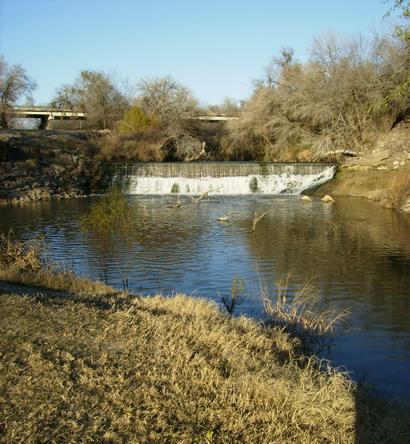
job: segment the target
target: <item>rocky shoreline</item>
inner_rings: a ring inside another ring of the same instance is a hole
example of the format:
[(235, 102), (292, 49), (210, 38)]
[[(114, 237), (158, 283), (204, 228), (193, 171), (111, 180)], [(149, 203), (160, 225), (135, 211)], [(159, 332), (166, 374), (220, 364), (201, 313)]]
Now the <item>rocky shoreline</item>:
[(404, 213), (410, 214), (410, 122), (404, 122), (399, 126), (381, 137), (371, 152), (361, 154), (356, 157), (346, 159), (340, 164), (335, 178), (323, 185), (312, 193), (315, 195), (330, 194), (334, 196), (348, 196), (365, 198), (373, 201), (386, 208), (392, 208)]
[(23, 169), (24, 165), (12, 162), (2, 163), (0, 167), (0, 180), (2, 183), (2, 188), (0, 192), (0, 203), (13, 203), (29, 202), (41, 200), (47, 200), (51, 198), (69, 198), (83, 196), (89, 193), (89, 177), (93, 169), (93, 165), (80, 167), (75, 160), (71, 159), (66, 164), (71, 171), (67, 174), (65, 167), (59, 164), (43, 165), (33, 171), (28, 171)]
[(84, 196), (99, 188), (102, 179), (101, 164), (93, 160), (93, 156), (96, 150), (95, 134), (91, 132), (32, 131), (11, 130), (0, 132), (0, 204), (4, 205), (43, 200), (54, 198), (70, 198)]

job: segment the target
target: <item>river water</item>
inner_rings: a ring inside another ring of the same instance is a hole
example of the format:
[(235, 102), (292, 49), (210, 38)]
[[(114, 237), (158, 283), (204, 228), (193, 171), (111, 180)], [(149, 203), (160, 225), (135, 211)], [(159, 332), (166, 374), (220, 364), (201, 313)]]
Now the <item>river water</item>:
[[(208, 297), (220, 303), (220, 295), (228, 293), (235, 276), (245, 281), (246, 289), (236, 313), (263, 318), (260, 289), (264, 284), (273, 289), (273, 284), (279, 277), (290, 274), (289, 296), (308, 279), (312, 279), (324, 304), (333, 308), (349, 308), (350, 314), (343, 327), (337, 331), (331, 356), (336, 366), (344, 366), (358, 379), (363, 378), (385, 394), (410, 397), (410, 218), (379, 207), (369, 201), (352, 198), (339, 198), (334, 206), (318, 201), (302, 204), (296, 196), (250, 196), (214, 196), (193, 206), (188, 196), (180, 199), (185, 203), (180, 209), (166, 207), (176, 200), (173, 196), (127, 196), (130, 202), (138, 207), (139, 242), (133, 244), (119, 238), (112, 242), (81, 231), (80, 218), (99, 197), (72, 200), (41, 202), (0, 209), (0, 231), (13, 229), (17, 238), (27, 239), (40, 234), (44, 235), (55, 260), (71, 268), (80, 275), (107, 280), (109, 284), (120, 287), (124, 278), (128, 278), (130, 289), (148, 294), (181, 292), (199, 297)], [(258, 223), (255, 232), (250, 231), (254, 212), (266, 212), (266, 216)], [(218, 222), (217, 217), (230, 217), (227, 223)]]

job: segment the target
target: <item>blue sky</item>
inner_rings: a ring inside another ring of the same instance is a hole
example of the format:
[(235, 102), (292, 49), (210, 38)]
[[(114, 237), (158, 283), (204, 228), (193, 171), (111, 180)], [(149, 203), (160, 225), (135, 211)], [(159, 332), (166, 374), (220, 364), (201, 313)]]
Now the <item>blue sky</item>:
[(128, 78), (132, 84), (144, 77), (170, 75), (192, 89), (202, 103), (219, 103), (227, 96), (239, 100), (250, 96), (253, 79), (257, 78), (273, 56), (284, 46), (293, 47), (299, 60), (306, 59), (312, 39), (330, 31), (342, 36), (360, 33), (368, 35), (375, 31), (390, 32), (392, 24), (382, 18), (389, 6), (381, 0), (297, 0), (291, 1), (243, 0), (41, 0), (0, 0), (0, 51), (9, 63), (21, 63), (38, 84), (34, 97), (36, 104), (48, 102), (59, 85), (73, 82), (82, 69), (103, 70), (120, 78)]

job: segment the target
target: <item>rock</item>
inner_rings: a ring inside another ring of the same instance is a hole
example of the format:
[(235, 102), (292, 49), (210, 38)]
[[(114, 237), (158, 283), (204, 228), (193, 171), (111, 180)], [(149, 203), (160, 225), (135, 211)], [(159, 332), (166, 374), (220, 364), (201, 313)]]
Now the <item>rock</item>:
[(374, 150), (373, 153), (361, 156), (362, 157), (353, 158), (345, 164), (351, 168), (356, 167), (355, 169), (362, 170), (362, 169), (358, 167), (366, 167), (377, 166), (381, 162), (387, 159), (390, 155), (387, 150)]
[(305, 195), (299, 198), (301, 199), (298, 199), (302, 202), (312, 202), (312, 199), (308, 196)]
[(410, 214), (410, 196), (402, 206), (400, 210), (405, 213)]
[(333, 203), (336, 201), (329, 195), (325, 195), (321, 200), (322, 202), (329, 203)]
[(399, 165), (399, 161), (395, 160), (393, 163), (393, 166), (398, 166)]
[(388, 167), (384, 165), (382, 166), (377, 167), (377, 170), (388, 170)]
[(367, 171), (371, 169), (372, 167), (368, 165), (357, 165), (349, 166), (351, 165), (349, 165), (343, 166), (349, 170), (356, 171)]

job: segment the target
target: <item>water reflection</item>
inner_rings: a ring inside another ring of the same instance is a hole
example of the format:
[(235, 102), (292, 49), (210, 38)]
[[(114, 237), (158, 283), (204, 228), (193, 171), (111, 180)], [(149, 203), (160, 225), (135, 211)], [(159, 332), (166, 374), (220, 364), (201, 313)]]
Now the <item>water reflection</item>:
[[(77, 273), (100, 279), (104, 277), (112, 284), (121, 287), (121, 270), (131, 263), (129, 274), (130, 287), (147, 293), (180, 291), (218, 299), (217, 292), (229, 292), (234, 275), (244, 279), (247, 285), (247, 295), (239, 310), (254, 316), (261, 316), (261, 305), (258, 297), (260, 282), (271, 284), (280, 275), (292, 273), (292, 283), (296, 287), (312, 276), (324, 302), (333, 307), (349, 307), (352, 313), (347, 331), (341, 332), (336, 339), (334, 357), (337, 364), (345, 364), (357, 374), (367, 372), (371, 381), (384, 390), (410, 395), (410, 382), (408, 378), (410, 367), (410, 220), (391, 211), (382, 209), (368, 201), (352, 198), (338, 199), (334, 206), (317, 202), (302, 204), (294, 197), (217, 197), (194, 206), (188, 202), (180, 208), (166, 208), (173, 201), (172, 197), (129, 196), (129, 201), (142, 203), (137, 216), (140, 220), (138, 237), (142, 241), (131, 248), (121, 237), (108, 241), (80, 231), (80, 218), (97, 198), (36, 203), (19, 207), (0, 209), (0, 229), (6, 232), (11, 226), (19, 238), (29, 238), (37, 234), (44, 234), (57, 260), (73, 267)], [(251, 223), (255, 211), (267, 213), (252, 234)], [(222, 224), (216, 220), (221, 216), (229, 216), (229, 223)]]

